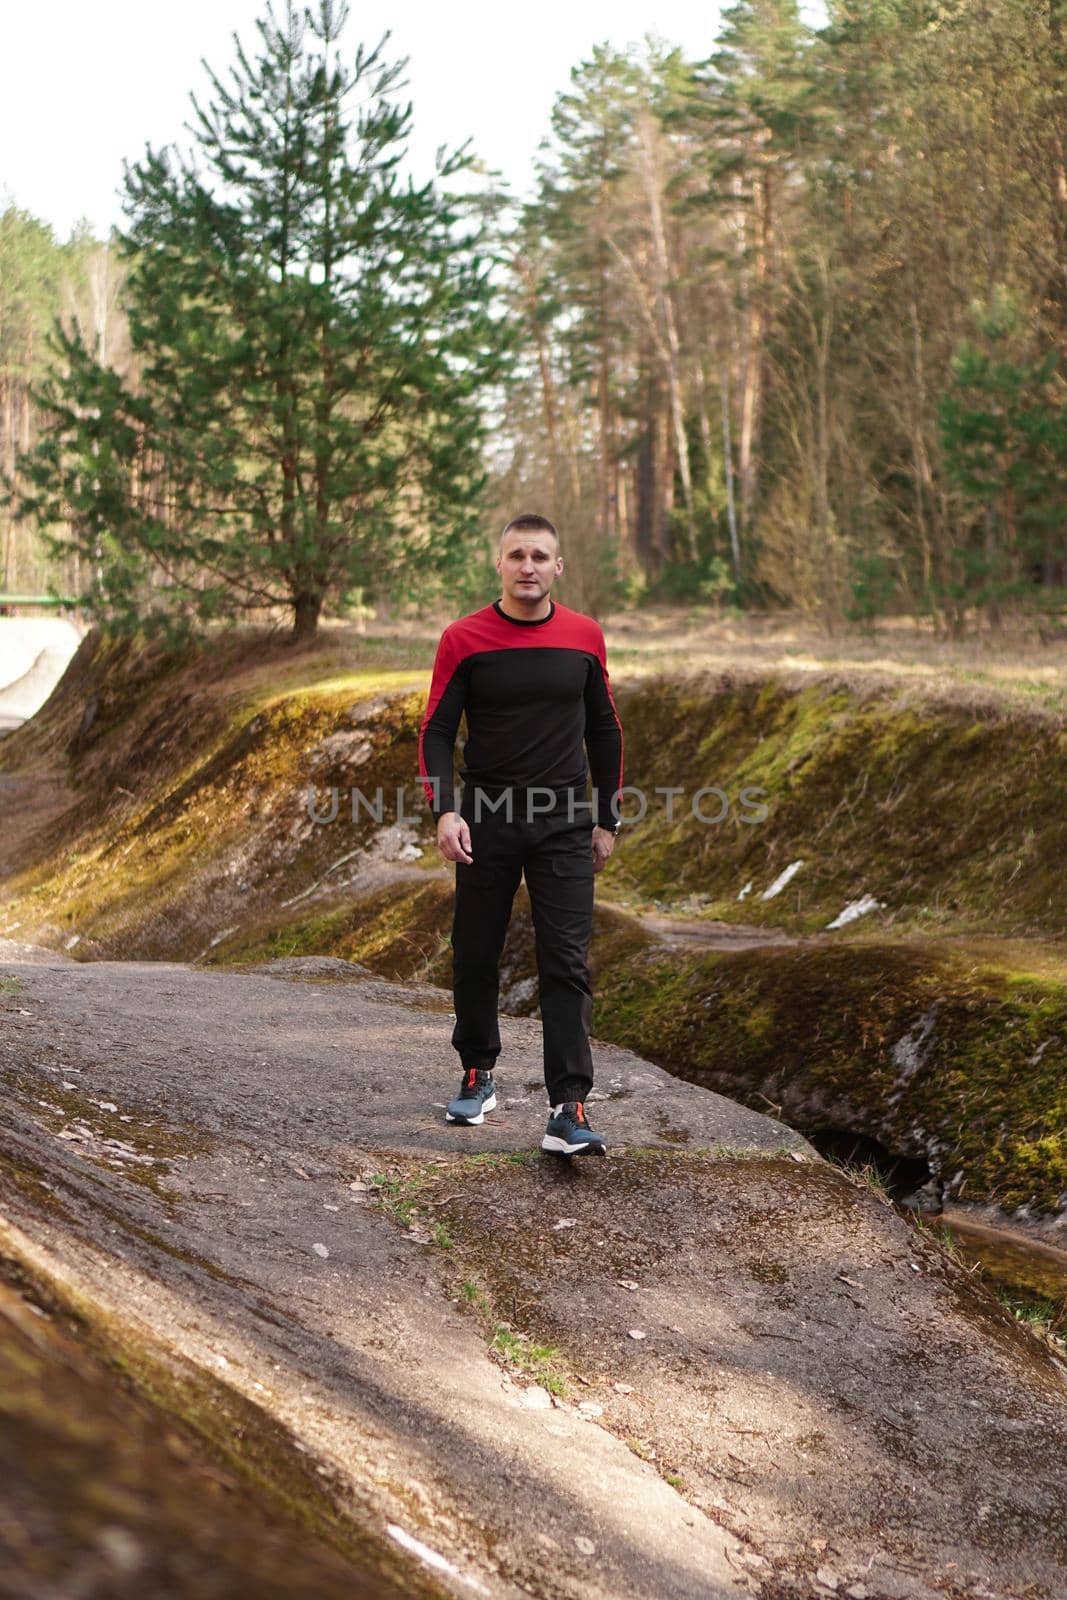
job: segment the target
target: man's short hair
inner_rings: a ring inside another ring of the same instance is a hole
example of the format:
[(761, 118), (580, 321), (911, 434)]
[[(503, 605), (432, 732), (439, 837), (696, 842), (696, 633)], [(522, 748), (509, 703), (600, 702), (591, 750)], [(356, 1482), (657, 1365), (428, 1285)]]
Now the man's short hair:
[(549, 519), (538, 513), (528, 512), (519, 515), (509, 521), (502, 530), (500, 537), (501, 541), (508, 532), (516, 530), (525, 531), (541, 531), (551, 533), (559, 546), (560, 537), (557, 529)]

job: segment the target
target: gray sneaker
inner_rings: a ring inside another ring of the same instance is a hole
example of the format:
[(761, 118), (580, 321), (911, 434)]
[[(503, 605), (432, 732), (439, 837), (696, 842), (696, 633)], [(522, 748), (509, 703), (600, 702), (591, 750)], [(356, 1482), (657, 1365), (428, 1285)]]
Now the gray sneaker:
[(471, 1067), (465, 1071), (459, 1093), (450, 1101), (445, 1114), (446, 1121), (470, 1125), (483, 1123), (486, 1112), (493, 1110), (496, 1105), (495, 1081), (491, 1070)]
[(606, 1139), (589, 1126), (585, 1113), (583, 1101), (564, 1103), (551, 1107), (546, 1130), (541, 1142), (541, 1149), (570, 1158), (578, 1154), (591, 1152), (603, 1157), (606, 1153)]

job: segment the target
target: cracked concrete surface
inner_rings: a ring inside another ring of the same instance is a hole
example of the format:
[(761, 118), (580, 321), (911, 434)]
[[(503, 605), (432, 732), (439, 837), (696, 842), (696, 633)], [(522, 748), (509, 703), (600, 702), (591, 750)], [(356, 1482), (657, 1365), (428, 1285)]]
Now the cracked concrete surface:
[[(4, 1155), (20, 1182), (0, 1176), (3, 1253), (143, 1342), (221, 1380), (276, 1419), (336, 1484), (343, 1510), (374, 1538), (436, 1553), (435, 1579), (448, 1594), (715, 1600), (732, 1595), (1001, 1596), (1053, 1600), (1065, 1544), (1053, 1510), (1066, 1502), (1067, 1389), (1056, 1363), (992, 1307), (969, 1319), (957, 1268), (865, 1191), (859, 1199), (790, 1129), (599, 1043), (591, 1118), (611, 1141), (608, 1161), (571, 1166), (543, 1157), (476, 1168), (465, 1157), (534, 1151), (545, 1117), (538, 1022), (505, 1018), (499, 1110), (478, 1129), (445, 1125), (442, 1106), (456, 1086), (445, 993), (384, 982), (341, 962), (295, 961), (241, 974), (166, 962), (80, 962), (0, 942)], [(519, 1330), (556, 1339), (578, 1377), (562, 1404), (490, 1355), (485, 1326), (459, 1303), (459, 1275), (477, 1275)], [(997, 1450), (1017, 1469), (1020, 1418), (1042, 1474), (1011, 1498), (1012, 1529), (1000, 1554), (969, 1508), (936, 1507), (944, 1453), (980, 1448), (973, 1484), (988, 1518), (1006, 1518), (1005, 1499), (983, 1493)], [(453, 1238), (428, 1245), (375, 1204), (374, 1174), (422, 1175)], [(903, 1394), (921, 1368), (925, 1390), (942, 1396), (919, 1446), (900, 1450)], [(836, 1390), (841, 1404), (804, 1478), (785, 1449), (803, 1410), (814, 1436)], [(965, 1403), (974, 1380), (999, 1383), (1000, 1408), (980, 1426)], [(907, 1476), (919, 1490), (909, 1515), (875, 1525)], [(633, 1291), (617, 1287), (628, 1260), (644, 1294), (636, 1341)], [(894, 1301), (893, 1362), (874, 1326)], [(834, 1205), (797, 1200), (825, 1172)], [(835, 1265), (856, 1283), (841, 1303), (831, 1291)], [(767, 1269), (741, 1281), (743, 1257)]]

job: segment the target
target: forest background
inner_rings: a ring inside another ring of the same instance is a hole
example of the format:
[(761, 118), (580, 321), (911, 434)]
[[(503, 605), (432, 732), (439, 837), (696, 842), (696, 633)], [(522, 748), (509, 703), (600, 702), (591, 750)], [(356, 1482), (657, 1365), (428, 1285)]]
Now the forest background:
[(794, 0), (745, 0), (727, 9), (702, 61), (655, 40), (624, 51), (605, 45), (577, 64), (551, 115), (532, 198), (518, 202), (471, 151), (444, 154), (436, 178), (420, 185), (397, 175), (413, 116), (387, 45), (358, 44), (341, 8), (322, 0), (311, 11), (271, 11), (197, 102), (191, 152), (151, 151), (125, 175), (126, 226), (105, 240), (79, 229), (68, 241), (13, 204), (0, 214), (0, 542), (2, 590), (74, 596), (87, 617), (175, 631), (215, 620), (284, 618), (306, 635), (326, 616), (478, 606), (494, 591), (489, 533), (519, 509), (540, 509), (563, 529), (566, 602), (599, 616), (657, 599), (746, 612), (787, 607), (831, 631), (893, 615), (927, 619), (941, 636), (1067, 611), (1067, 0), (834, 0), (821, 27), (804, 22)]

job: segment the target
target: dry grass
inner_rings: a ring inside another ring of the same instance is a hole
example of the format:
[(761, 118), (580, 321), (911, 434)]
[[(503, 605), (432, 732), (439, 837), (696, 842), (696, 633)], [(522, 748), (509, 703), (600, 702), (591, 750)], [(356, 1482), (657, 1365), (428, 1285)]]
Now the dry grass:
[(696, 608), (644, 609), (638, 613), (619, 613), (605, 627), (611, 670), (616, 677), (729, 673), (733, 677), (772, 673), (793, 686), (827, 674), (855, 689), (893, 684), (933, 699), (962, 703), (1012, 705), (1020, 710), (1067, 717), (1067, 644), (1055, 641), (1045, 644), (1029, 627), (982, 634), (959, 640), (936, 639), (930, 626), (907, 619), (884, 620), (874, 629), (829, 637), (801, 619), (784, 614), (718, 617)]

